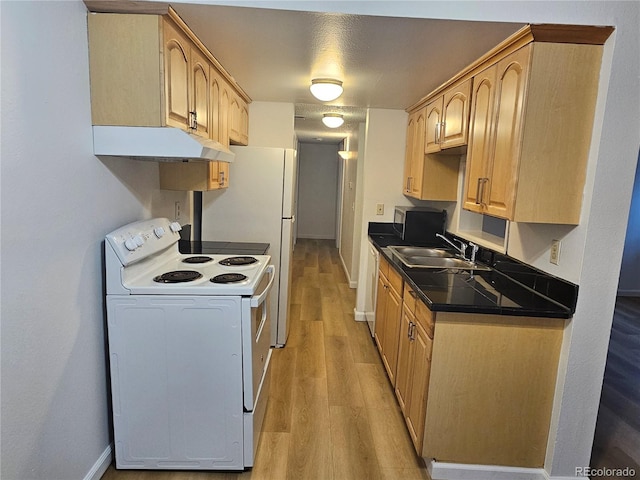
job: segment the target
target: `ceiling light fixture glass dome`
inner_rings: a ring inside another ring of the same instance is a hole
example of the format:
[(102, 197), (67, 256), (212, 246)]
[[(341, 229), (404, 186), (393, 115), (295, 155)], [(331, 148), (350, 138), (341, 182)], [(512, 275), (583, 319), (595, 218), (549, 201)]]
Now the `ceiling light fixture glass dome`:
[(322, 121), (324, 125), (330, 128), (337, 128), (341, 126), (344, 122), (343, 116), (340, 114), (336, 114), (331, 113), (323, 115)]
[(313, 79), (310, 88), (312, 95), (318, 99), (325, 102), (334, 100), (340, 96), (343, 92), (342, 82), (336, 79), (320, 78), (318, 79)]

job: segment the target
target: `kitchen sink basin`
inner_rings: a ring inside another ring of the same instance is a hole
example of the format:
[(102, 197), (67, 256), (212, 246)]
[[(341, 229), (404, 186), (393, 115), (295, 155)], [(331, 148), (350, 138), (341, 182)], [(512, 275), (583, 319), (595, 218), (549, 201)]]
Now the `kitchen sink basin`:
[(451, 250), (439, 248), (419, 247), (390, 246), (389, 249), (403, 264), (410, 268), (450, 269), (465, 270), (490, 270), (490, 268), (485, 266), (474, 263), (459, 257)]
[(456, 253), (445, 248), (420, 247), (402, 246), (392, 246), (387, 247), (398, 256), (413, 257), (455, 257)]

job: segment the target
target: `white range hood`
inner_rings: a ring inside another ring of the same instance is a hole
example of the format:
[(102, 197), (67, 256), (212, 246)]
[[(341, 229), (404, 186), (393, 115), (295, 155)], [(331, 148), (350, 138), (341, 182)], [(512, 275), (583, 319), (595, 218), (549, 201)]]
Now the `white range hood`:
[(139, 127), (117, 126), (97, 126), (93, 125), (94, 155), (99, 156), (121, 156), (146, 160), (175, 162), (189, 160), (214, 161), (232, 162), (236, 155), (220, 143), (191, 134), (177, 128), (169, 127)]

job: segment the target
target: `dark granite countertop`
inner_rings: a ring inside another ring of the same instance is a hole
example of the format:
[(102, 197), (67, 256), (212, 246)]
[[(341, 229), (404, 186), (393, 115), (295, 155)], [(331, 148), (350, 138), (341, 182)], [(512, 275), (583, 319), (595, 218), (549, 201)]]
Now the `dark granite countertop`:
[[(533, 281), (531, 268), (523, 265), (522, 270), (526, 270), (527, 277), (521, 280), (533, 282), (530, 289), (495, 267), (488, 271), (448, 270), (437, 270), (406, 267), (387, 247), (391, 245), (401, 245), (406, 244), (393, 234), (385, 229), (383, 224), (370, 224), (369, 239), (386, 260), (393, 266), (412, 287), (422, 301), (433, 311), (471, 313), (570, 319), (573, 313), (577, 296), (577, 286), (535, 270)], [(504, 263), (506, 256), (502, 255), (494, 256), (485, 251), (481, 257), (490, 266)], [(549, 293), (549, 297), (539, 292), (540, 288), (546, 288), (545, 293)], [(513, 271), (513, 263), (509, 266)]]

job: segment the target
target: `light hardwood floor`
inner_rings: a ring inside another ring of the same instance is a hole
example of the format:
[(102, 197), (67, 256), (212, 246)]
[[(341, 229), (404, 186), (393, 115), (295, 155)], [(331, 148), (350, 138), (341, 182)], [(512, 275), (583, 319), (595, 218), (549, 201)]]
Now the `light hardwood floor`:
[(429, 476), (423, 462), (415, 453), (393, 392), (366, 324), (354, 320), (355, 290), (349, 288), (333, 241), (299, 239), (294, 252), (293, 279), (290, 306), (291, 329), (287, 345), (274, 351), (272, 367), (272, 386), (263, 433), (254, 468), (243, 473), (225, 472), (126, 471), (109, 468), (101, 480), (258, 480), (294, 479), (299, 480), (398, 480), (428, 480)]

